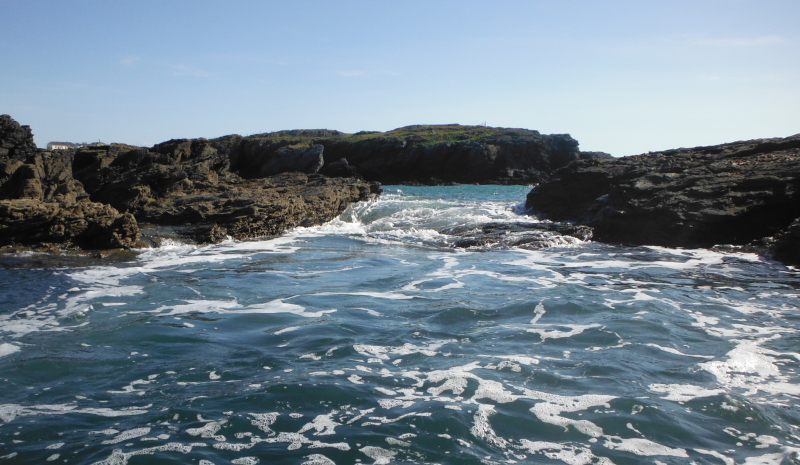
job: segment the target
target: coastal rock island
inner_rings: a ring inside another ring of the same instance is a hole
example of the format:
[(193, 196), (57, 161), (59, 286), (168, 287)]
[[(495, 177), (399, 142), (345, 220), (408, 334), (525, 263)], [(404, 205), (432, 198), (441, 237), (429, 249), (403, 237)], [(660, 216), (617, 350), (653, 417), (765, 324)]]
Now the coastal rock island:
[(612, 159), (579, 160), (557, 172), (553, 178), (534, 187), (527, 197), (526, 206), (549, 219), (557, 221), (570, 221), (592, 227), (595, 239), (607, 242), (693, 248), (727, 244), (747, 246), (754, 250), (766, 250), (777, 259), (789, 264), (800, 265), (800, 135), (783, 138), (751, 140), (706, 147), (685, 148)]
[(536, 130), (451, 124), (447, 125), (413, 125), (385, 132), (365, 131), (349, 134), (331, 130), (293, 130), (259, 134), (246, 137), (230, 136), (210, 140), (209, 144), (230, 156), (233, 169), (246, 177), (273, 174), (286, 171), (315, 171), (331, 176), (346, 176), (359, 175), (368, 180), (388, 184), (442, 185), (453, 184), (531, 184), (548, 179), (553, 171), (579, 159), (612, 158), (608, 154), (597, 152), (580, 152), (577, 140), (566, 134), (543, 135)]

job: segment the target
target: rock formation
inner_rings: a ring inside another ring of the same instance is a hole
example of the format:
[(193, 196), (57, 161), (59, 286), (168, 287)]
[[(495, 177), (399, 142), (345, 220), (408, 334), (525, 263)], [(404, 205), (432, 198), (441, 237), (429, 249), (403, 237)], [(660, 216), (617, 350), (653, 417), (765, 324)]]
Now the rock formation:
[(428, 185), (462, 183), (503, 184), (530, 184), (547, 179), (554, 170), (582, 158), (602, 158), (611, 156), (598, 152), (583, 153), (578, 150), (578, 142), (567, 135), (543, 135), (533, 130), (451, 125), (416, 125), (385, 132), (362, 132), (350, 134), (327, 130), (296, 130), (261, 134), (247, 137), (228, 136), (208, 142), (217, 149), (230, 154), (231, 169), (248, 178), (287, 171), (318, 172), (332, 176), (350, 176), (358, 174), (369, 180), (389, 184), (424, 184)]
[(204, 139), (167, 141), (150, 149), (117, 144), (53, 152), (36, 150), (30, 128), (21, 126), (6, 114), (0, 117), (0, 246), (31, 246), (53, 250), (66, 247), (89, 249), (131, 248), (141, 244), (139, 224), (176, 226), (179, 234), (201, 242), (217, 242), (229, 236), (240, 239), (278, 234), (292, 227), (319, 224), (332, 219), (353, 202), (370, 198), (380, 192), (379, 185), (350, 178), (330, 179), (316, 173), (322, 165), (322, 146), (303, 149), (285, 148), (260, 159), (261, 165), (251, 166), (250, 179), (245, 179), (230, 171), (231, 163), (238, 163), (240, 153), (231, 150), (231, 145), (243, 139), (237, 136), (219, 139), (215, 145)]
[(37, 148), (34, 142), (32, 132), (30, 127), (21, 125), (8, 115), (0, 115), (0, 159), (25, 160), (28, 156), (36, 154)]
[(250, 179), (245, 179), (229, 171), (230, 159), (203, 139), (195, 140), (174, 140), (155, 146), (152, 153), (146, 149), (117, 145), (80, 150), (76, 153), (74, 167), (75, 177), (82, 182), (93, 199), (110, 205), (122, 212), (132, 213), (141, 223), (181, 227), (183, 234), (199, 242), (217, 242), (228, 236), (238, 239), (275, 235), (293, 227), (319, 224), (332, 219), (343, 211), (350, 203), (368, 199), (379, 192), (379, 186), (358, 180), (345, 178), (330, 179), (321, 175), (295, 172)]
[(750, 244), (755, 241), (772, 247), (775, 257), (787, 263), (800, 264), (798, 241), (800, 237), (800, 134), (788, 138), (745, 141), (714, 146), (672, 150), (616, 159), (599, 159), (581, 160), (557, 172), (554, 178), (535, 187), (526, 198), (528, 207), (552, 220), (571, 221), (593, 227), (595, 238), (602, 241), (680, 247), (708, 247), (718, 244)]
[(72, 175), (72, 153), (56, 154), (37, 151), (30, 128), (26, 126), (21, 126), (7, 115), (1, 115), (0, 120), (0, 246), (15, 244), (49, 247), (69, 245), (90, 249), (127, 248), (132, 246), (138, 241), (138, 228), (133, 215), (121, 213), (109, 205), (91, 201), (83, 186)]

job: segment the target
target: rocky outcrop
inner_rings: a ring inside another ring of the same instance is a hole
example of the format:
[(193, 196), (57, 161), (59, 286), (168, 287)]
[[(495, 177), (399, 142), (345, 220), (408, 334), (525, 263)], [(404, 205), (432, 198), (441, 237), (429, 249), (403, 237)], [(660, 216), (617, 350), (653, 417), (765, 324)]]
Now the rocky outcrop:
[[(746, 141), (716, 146), (674, 150), (616, 159), (595, 159), (579, 161), (559, 171), (552, 180), (536, 186), (527, 197), (527, 206), (550, 219), (562, 221), (568, 220), (593, 227), (595, 238), (602, 241), (682, 247), (708, 247), (718, 244), (748, 244), (757, 241), (773, 244), (776, 257), (789, 263), (800, 263), (797, 253), (800, 210), (800, 134), (789, 138)], [(775, 239), (761, 240), (775, 235)]]
[(37, 148), (34, 142), (32, 132), (30, 127), (21, 125), (8, 115), (0, 115), (0, 159), (23, 160), (29, 156), (37, 153)]
[(293, 227), (314, 225), (331, 220), (353, 202), (370, 198), (381, 192), (379, 185), (350, 178), (331, 179), (315, 173), (321, 165), (321, 146), (299, 149), (285, 147), (260, 160), (264, 164), (252, 167), (254, 175), (248, 180), (230, 171), (231, 165), (239, 162), (241, 137), (233, 136), (212, 142), (202, 139), (169, 140), (150, 149), (117, 144), (54, 152), (29, 152), (33, 141), (30, 131), (12, 125), (0, 129), (0, 134), (11, 134), (16, 138), (0, 140), (5, 156), (0, 157), (0, 246), (19, 245), (96, 249), (127, 248), (141, 245), (139, 224), (171, 226), (181, 235), (199, 242), (218, 242), (230, 236), (239, 239), (275, 235)]
[(466, 183), (501, 184), (528, 184), (548, 179), (553, 171), (577, 159), (611, 157), (599, 152), (579, 152), (577, 141), (566, 135), (543, 135), (533, 130), (452, 125), (416, 125), (385, 132), (362, 132), (350, 134), (326, 130), (302, 130), (274, 132), (247, 137), (229, 136), (209, 141), (215, 147), (230, 154), (231, 169), (248, 178), (288, 171), (320, 172), (330, 176), (351, 176), (358, 174), (368, 180), (392, 184), (443, 184)]
[(138, 242), (138, 227), (133, 215), (121, 213), (109, 205), (91, 201), (83, 186), (72, 175), (73, 153), (38, 152), (33, 144), (33, 137), (29, 128), (20, 125), (4, 114), (0, 119), (0, 139), (4, 151), (0, 155), (0, 246), (22, 245), (48, 248), (67, 246), (73, 246), (90, 249), (129, 248)]

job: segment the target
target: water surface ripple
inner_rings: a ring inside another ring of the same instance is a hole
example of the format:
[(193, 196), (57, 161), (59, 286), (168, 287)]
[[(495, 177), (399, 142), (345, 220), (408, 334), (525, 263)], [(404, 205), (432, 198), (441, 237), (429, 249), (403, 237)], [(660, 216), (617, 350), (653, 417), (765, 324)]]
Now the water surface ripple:
[(617, 247), (553, 236), (550, 247), (536, 250), (510, 248), (454, 249), (445, 229), (494, 222), (532, 221), (518, 212), (527, 187), (470, 186), (423, 188), (389, 186), (382, 200), (352, 206), (340, 218), (324, 226), (298, 229), (276, 239), (201, 246), (174, 244), (139, 252), (133, 262), (56, 269), (6, 265), (0, 272), (0, 463), (139, 464), (181, 463), (216, 464), (560, 463), (573, 464), (800, 464), (800, 281), (796, 272), (754, 255), (651, 247)]

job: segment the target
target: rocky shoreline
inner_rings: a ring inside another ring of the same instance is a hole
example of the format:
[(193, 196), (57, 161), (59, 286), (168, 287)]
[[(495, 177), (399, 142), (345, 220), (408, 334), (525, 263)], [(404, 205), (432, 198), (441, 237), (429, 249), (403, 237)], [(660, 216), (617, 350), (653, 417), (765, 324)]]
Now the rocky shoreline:
[(379, 184), (356, 178), (331, 178), (314, 173), (290, 172), (246, 179), (230, 170), (231, 162), (230, 154), (217, 149), (205, 140), (176, 140), (157, 145), (151, 149), (115, 144), (54, 152), (40, 151), (34, 146), (31, 128), (20, 125), (6, 114), (0, 117), (0, 245), (5, 251), (36, 250), (52, 252), (74, 249), (89, 250), (128, 249), (148, 245), (139, 228), (144, 225), (170, 226), (181, 239), (202, 243), (218, 242), (229, 236), (238, 239), (275, 235), (294, 227), (320, 224), (335, 218), (351, 203), (372, 198), (380, 193)]
[(791, 137), (745, 141), (705, 147), (672, 150), (607, 160), (579, 160), (555, 173), (553, 178), (534, 187), (527, 197), (526, 206), (538, 214), (555, 221), (570, 221), (593, 228), (594, 240), (616, 243), (692, 248), (731, 245), (772, 257), (787, 264), (800, 265), (800, 134)]
[(2, 114), (0, 118), (0, 246), (5, 250), (39, 249), (44, 251), (129, 249), (158, 241), (158, 237), (140, 234), (144, 225), (171, 226), (181, 239), (201, 243), (215, 243), (227, 237), (242, 239), (275, 235), (294, 227), (319, 224), (333, 219), (351, 203), (372, 198), (380, 193), (379, 183), (434, 185), (465, 183), (500, 184), (529, 184), (546, 180), (555, 171), (577, 160), (610, 158), (609, 154), (578, 151), (578, 142), (566, 134), (543, 135), (533, 130), (452, 125), (416, 125), (385, 132), (344, 133), (327, 130), (292, 130), (246, 136), (233, 135), (212, 139), (175, 139), (148, 148), (114, 144), (48, 152), (36, 148), (31, 129)]
[(47, 251), (127, 249), (158, 244), (160, 234), (148, 226), (166, 227), (181, 239), (199, 243), (216, 243), (228, 237), (239, 239), (273, 236), (295, 227), (320, 224), (335, 218), (351, 203), (376, 197), (381, 191), (379, 183), (441, 185), (460, 183), (501, 184), (536, 184), (525, 202), (533, 214), (561, 223), (543, 227), (546, 223), (521, 224), (514, 230), (490, 223), (474, 238), (473, 232), (449, 231), (461, 238), (456, 247), (475, 247), (498, 241), (521, 246), (536, 246), (536, 235), (559, 234), (613, 243), (695, 248), (723, 245), (757, 252), (795, 266), (800, 264), (800, 135), (659, 152), (615, 159), (603, 152), (581, 152), (570, 135), (544, 135), (532, 130), (453, 125), (410, 126), (383, 133), (367, 132), (348, 134), (326, 130), (295, 130), (246, 136), (231, 135), (215, 139), (175, 139), (148, 148), (114, 144), (51, 152), (36, 149), (30, 128), (5, 115), (0, 116), (0, 251), (39, 250)]

